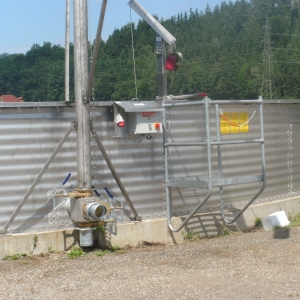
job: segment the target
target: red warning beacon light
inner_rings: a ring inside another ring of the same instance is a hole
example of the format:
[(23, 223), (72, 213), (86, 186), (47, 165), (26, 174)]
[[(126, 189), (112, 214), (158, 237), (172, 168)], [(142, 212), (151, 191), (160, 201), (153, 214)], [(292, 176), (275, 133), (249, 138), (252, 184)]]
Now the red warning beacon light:
[(119, 126), (117, 127), (125, 127), (125, 122), (121, 115), (119, 114), (118, 113), (115, 119), (115, 123)]
[(177, 58), (176, 55), (172, 54), (169, 54), (167, 57), (166, 63), (165, 65), (165, 69), (172, 71), (175, 71), (176, 69)]

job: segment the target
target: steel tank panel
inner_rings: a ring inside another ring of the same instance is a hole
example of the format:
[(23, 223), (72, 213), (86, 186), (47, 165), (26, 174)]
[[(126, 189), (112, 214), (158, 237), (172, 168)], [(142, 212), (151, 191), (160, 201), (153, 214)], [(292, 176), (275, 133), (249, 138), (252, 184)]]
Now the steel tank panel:
[[(74, 108), (62, 107), (25, 107), (19, 108), (1, 108), (0, 119), (1, 124), (0, 131), (0, 139), (1, 143), (0, 152), (0, 205), (2, 213), (0, 216), (0, 228), (3, 228), (6, 223), (21, 201), (35, 179), (49, 158), (55, 148), (70, 126), (75, 117)], [(24, 205), (11, 226), (10, 232), (16, 232), (33, 231), (45, 229), (51, 230), (58, 228), (49, 225), (48, 218), (49, 206), (47, 202), (47, 191), (63, 181), (69, 171), (72, 173), (72, 180), (76, 180), (76, 158), (75, 154), (76, 144), (75, 134), (73, 133), (66, 142)], [(65, 220), (63, 225), (64, 227), (72, 224), (69, 220)]]
[[(75, 118), (75, 107), (57, 106), (49, 103), (45, 108), (33, 106), (8, 108), (1, 107), (0, 120), (1, 124), (0, 133), (1, 144), (0, 151), (0, 208), (2, 212), (0, 216), (0, 229), (3, 227), (50, 156), (52, 152)], [(152, 219), (165, 216), (163, 147), (161, 134), (156, 135), (150, 140), (140, 136), (133, 139), (114, 139), (113, 113), (110, 107), (99, 105), (91, 108), (91, 116), (95, 123), (97, 132), (138, 213), (145, 219)], [(270, 201), (299, 192), (299, 132), (298, 128), (299, 104), (270, 103), (264, 102), (265, 138), (267, 174), (267, 186), (265, 191), (257, 201)], [(61, 211), (56, 215), (49, 215), (50, 208), (47, 202), (46, 192), (64, 180), (69, 171), (73, 174), (67, 185), (69, 189), (76, 188), (76, 135), (73, 131), (11, 226), (11, 232), (36, 231), (70, 228), (74, 226), (67, 214)], [(203, 142), (205, 130), (204, 111), (202, 107), (183, 107), (171, 111), (169, 116), (170, 142)], [(259, 144), (245, 146), (237, 145), (222, 146), (222, 156), (225, 176), (239, 176), (253, 174), (261, 174)], [(202, 147), (176, 147), (169, 149), (170, 173), (174, 178), (207, 175), (206, 148)], [(100, 193), (104, 194), (103, 189), (106, 185), (116, 197), (122, 200), (122, 195), (95, 142), (91, 137), (92, 160), (91, 165), (93, 184)], [(181, 215), (187, 213), (198, 204), (206, 193), (206, 189), (172, 188), (172, 207), (174, 214)], [(258, 188), (258, 183), (224, 187), (224, 199), (228, 208), (245, 203)], [(258, 112), (249, 124), (249, 132), (230, 135), (222, 135), (221, 140), (236, 139), (259, 138)], [(219, 209), (219, 190), (215, 188), (213, 194), (201, 211), (215, 211)], [(223, 105), (222, 110), (236, 112), (245, 111), (250, 117), (256, 105)], [(216, 118), (214, 106), (211, 106), (210, 114), (211, 140), (216, 141)], [(217, 149), (215, 145), (212, 149), (212, 166), (214, 174), (218, 173)], [(124, 221), (130, 220), (133, 216), (125, 203)]]
[(287, 106), (288, 111), (289, 123), (287, 142), (290, 151), (288, 152), (287, 159), (287, 166), (289, 170), (289, 188), (291, 194), (298, 193), (300, 192), (300, 120), (299, 116), (300, 112), (300, 108), (299, 105), (292, 104)]

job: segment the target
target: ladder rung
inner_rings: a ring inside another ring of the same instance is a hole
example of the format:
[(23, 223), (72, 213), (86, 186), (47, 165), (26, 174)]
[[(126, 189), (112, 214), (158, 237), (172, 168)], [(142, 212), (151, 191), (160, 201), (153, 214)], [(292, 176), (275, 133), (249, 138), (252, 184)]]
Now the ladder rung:
[[(215, 142), (211, 141), (210, 145), (212, 146), (215, 145), (222, 145), (237, 144), (241, 144), (258, 143), (262, 143), (265, 141), (262, 139), (256, 139), (252, 140), (234, 140)], [(165, 147), (178, 146), (207, 146), (207, 142), (198, 142), (196, 143), (168, 143), (164, 144)]]
[[(212, 186), (216, 187), (218, 186), (222, 186), (240, 184), (248, 183), (261, 182), (263, 181), (263, 176), (261, 175), (242, 176), (240, 177), (222, 178), (218, 175), (214, 175), (212, 178)], [(208, 178), (205, 176), (201, 176), (197, 177), (191, 177), (184, 179), (171, 179), (166, 183), (170, 187), (181, 187), (179, 186), (186, 187), (208, 187)]]

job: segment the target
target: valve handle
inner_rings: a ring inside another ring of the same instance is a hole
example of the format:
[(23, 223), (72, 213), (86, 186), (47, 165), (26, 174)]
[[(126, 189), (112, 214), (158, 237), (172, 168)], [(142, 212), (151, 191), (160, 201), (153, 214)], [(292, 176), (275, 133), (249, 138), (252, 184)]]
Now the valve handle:
[(91, 187), (94, 189), (95, 194), (99, 197), (100, 197), (100, 195), (97, 190), (96, 190), (94, 186)]
[(104, 191), (105, 190), (109, 197), (113, 199), (114, 197), (108, 189), (107, 187), (104, 187)]
[(62, 185), (65, 185), (71, 176), (71, 173), (69, 173), (63, 182)]

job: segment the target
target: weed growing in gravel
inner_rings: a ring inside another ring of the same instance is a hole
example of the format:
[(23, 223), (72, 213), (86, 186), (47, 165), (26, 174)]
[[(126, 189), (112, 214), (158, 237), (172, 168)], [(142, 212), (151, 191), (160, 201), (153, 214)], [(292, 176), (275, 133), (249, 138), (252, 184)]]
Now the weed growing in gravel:
[(108, 250), (111, 252), (115, 252), (121, 249), (118, 245), (112, 246), (114, 245), (110, 246)]
[(73, 246), (70, 251), (69, 251), (67, 255), (69, 259), (70, 258), (71, 259), (79, 257), (86, 254), (82, 249), (81, 247), (77, 246)]
[(183, 232), (184, 236), (184, 239), (187, 241), (191, 241), (196, 240), (198, 239), (198, 235), (195, 233), (190, 231), (184, 234)]
[(256, 217), (254, 223), (254, 229), (257, 229), (262, 227), (262, 219), (258, 217)]
[(102, 256), (110, 252), (108, 251), (110, 250), (101, 250), (103, 249), (99, 250), (96, 252), (97, 257), (98, 256)]
[(289, 217), (290, 225), (290, 227), (295, 227), (300, 226), (300, 214), (297, 215), (293, 217)]
[(113, 246), (111, 246), (107, 249), (102, 249), (97, 251), (96, 254), (98, 256), (102, 256), (109, 253), (114, 252), (118, 252), (122, 249), (117, 245)]
[(18, 254), (8, 255), (4, 256), (4, 259), (9, 260), (15, 260), (20, 259), (27, 256), (27, 254), (25, 253), (22, 253)]
[(229, 229), (225, 228), (224, 228), (223, 232), (223, 236), (228, 236), (232, 233), (231, 232)]
[(36, 248), (38, 244), (38, 240), (39, 240), (38, 236), (35, 234), (33, 238), (33, 248), (31, 252), (32, 255), (33, 253)]
[(50, 253), (48, 254), (53, 253), (53, 249), (52, 246), (47, 245), (47, 252)]

